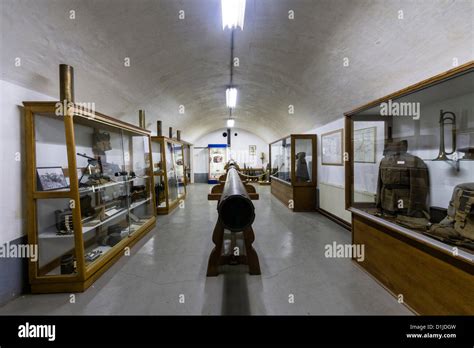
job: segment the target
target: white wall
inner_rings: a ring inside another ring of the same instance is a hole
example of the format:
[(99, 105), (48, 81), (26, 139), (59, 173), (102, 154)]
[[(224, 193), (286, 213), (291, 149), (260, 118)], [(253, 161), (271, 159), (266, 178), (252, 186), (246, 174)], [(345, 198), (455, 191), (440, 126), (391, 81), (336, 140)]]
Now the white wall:
[[(232, 128), (231, 149), (229, 153), (230, 158), (235, 159), (242, 168), (244, 163), (249, 167), (262, 167), (262, 162), (260, 158), (263, 151), (264, 155), (264, 166), (268, 161), (268, 143), (256, 135), (247, 131), (237, 128), (233, 129)], [(194, 154), (193, 169), (196, 174), (208, 172), (208, 144), (227, 144), (227, 138), (222, 136), (223, 132), (227, 132), (225, 128), (212, 132), (206, 135), (194, 142)], [(255, 156), (249, 156), (249, 145), (256, 145), (257, 149)], [(234, 133), (238, 133), (238, 135), (234, 137)]]
[[(22, 101), (42, 101), (55, 100), (55, 98), (0, 80), (0, 108), (1, 112), (0, 123), (0, 181), (1, 185), (0, 214), (1, 227), (0, 232), (0, 244), (16, 239), (26, 234), (26, 216), (25, 192), (24, 159), (25, 155), (24, 150), (24, 139)], [(18, 162), (16, 156), (18, 152), (22, 157)]]
[(319, 191), (319, 207), (324, 210), (343, 219), (348, 222), (352, 221), (350, 213), (345, 210), (345, 204), (344, 185), (345, 175), (344, 166), (322, 165), (321, 162), (321, 135), (327, 133), (340, 129), (344, 129), (344, 119), (340, 117), (323, 126), (307, 131), (308, 134), (317, 134), (317, 184)]

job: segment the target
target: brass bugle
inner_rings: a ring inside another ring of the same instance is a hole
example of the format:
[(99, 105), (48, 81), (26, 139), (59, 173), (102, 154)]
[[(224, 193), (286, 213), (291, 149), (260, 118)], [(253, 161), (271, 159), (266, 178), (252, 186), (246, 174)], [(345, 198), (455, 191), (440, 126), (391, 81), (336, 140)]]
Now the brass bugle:
[[(451, 159), (446, 156), (451, 155), (456, 151), (456, 117), (453, 112), (440, 110), (440, 117), (439, 121), (440, 127), (440, 139), (439, 152), (438, 156), (433, 160), (438, 161), (446, 161)], [(452, 129), (452, 149), (450, 152), (446, 151), (445, 142), (445, 125), (451, 125)]]

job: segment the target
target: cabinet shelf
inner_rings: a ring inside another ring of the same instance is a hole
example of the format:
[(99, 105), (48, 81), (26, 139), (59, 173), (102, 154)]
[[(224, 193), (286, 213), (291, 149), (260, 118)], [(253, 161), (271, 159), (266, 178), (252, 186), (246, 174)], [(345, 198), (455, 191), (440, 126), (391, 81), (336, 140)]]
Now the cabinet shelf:
[[(130, 205), (129, 209), (125, 208), (122, 209), (113, 215), (97, 223), (96, 225), (84, 227), (84, 223), (82, 229), (82, 233), (85, 234), (105, 224), (110, 222), (119, 217), (125, 215), (130, 209), (130, 211), (148, 202), (152, 199), (150, 198), (137, 202), (135, 202)], [(39, 238), (70, 238), (74, 237), (74, 234), (57, 234), (56, 226), (52, 226), (52, 227), (45, 231), (38, 234)]]
[(148, 179), (151, 177), (149, 176), (141, 176), (139, 177), (135, 177), (128, 180), (118, 181), (113, 181), (103, 184), (94, 186), (86, 187), (80, 187), (79, 190), (80, 194), (85, 194), (99, 191), (116, 186), (117, 185), (121, 185), (132, 182), (137, 179)]

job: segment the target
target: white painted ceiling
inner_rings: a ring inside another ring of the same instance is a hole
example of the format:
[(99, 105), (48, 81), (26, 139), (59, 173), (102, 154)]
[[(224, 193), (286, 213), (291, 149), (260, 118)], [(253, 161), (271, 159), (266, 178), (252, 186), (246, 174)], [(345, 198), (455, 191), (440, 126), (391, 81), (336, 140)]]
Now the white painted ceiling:
[[(240, 66), (235, 69), (234, 82), (239, 90), (238, 106), (234, 113), (237, 127), (253, 132), (267, 141), (292, 133), (303, 132), (342, 116), (343, 112), (453, 67), (454, 57), (461, 64), (474, 58), (473, 31), (474, 0), (357, 0), (247, 0), (245, 28), (235, 34), (235, 54), (240, 60)], [(228, 112), (225, 105), (225, 89), (229, 81), (230, 32), (221, 30), (220, 0), (1, 0), (1, 71), (3, 79), (52, 96), (58, 96), (58, 65), (65, 62), (75, 68), (76, 101), (95, 102), (97, 111), (137, 124), (139, 108), (145, 109), (150, 128), (154, 130), (155, 120), (163, 120), (164, 126), (182, 130), (186, 140), (193, 141), (213, 130), (224, 127)], [(294, 10), (295, 20), (288, 20), (288, 10)], [(15, 67), (15, 57), (21, 57), (22, 66)], [(125, 57), (130, 57), (131, 67), (124, 67)], [(288, 114), (288, 105), (294, 105), (295, 114)], [(178, 19), (180, 9), (185, 12), (185, 20)], [(76, 19), (69, 19), (70, 10), (75, 10)], [(179, 105), (185, 105), (185, 114), (179, 114)], [(344, 57), (349, 58), (349, 67), (343, 67)], [(400, 9), (404, 18), (398, 19)]]

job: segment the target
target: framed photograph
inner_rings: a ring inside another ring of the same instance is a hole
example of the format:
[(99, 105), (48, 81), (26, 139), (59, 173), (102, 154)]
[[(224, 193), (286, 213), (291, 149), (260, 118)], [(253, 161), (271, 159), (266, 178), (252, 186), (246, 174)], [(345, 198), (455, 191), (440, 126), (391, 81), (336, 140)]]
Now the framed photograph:
[(343, 166), (343, 129), (340, 129), (327, 133), (321, 135), (321, 161), (322, 165), (328, 165)]
[(256, 154), (256, 147), (257, 149), (256, 145), (249, 145), (249, 156), (255, 156)]
[(354, 145), (354, 163), (376, 163), (376, 127), (370, 127), (366, 128), (354, 130), (353, 147)]
[(37, 167), (38, 189), (42, 191), (61, 189), (69, 187), (66, 180), (62, 167)]

